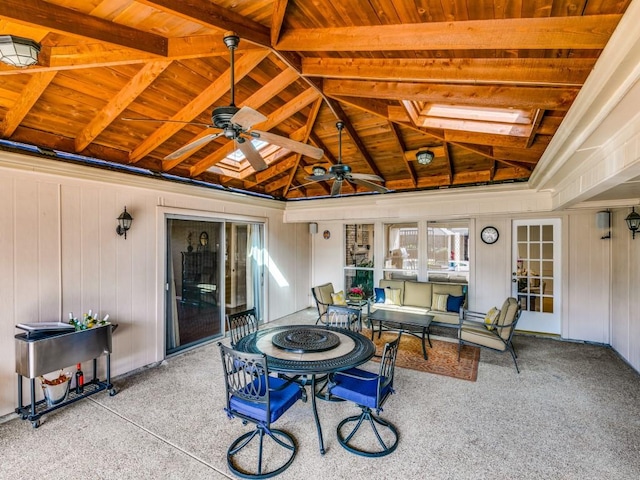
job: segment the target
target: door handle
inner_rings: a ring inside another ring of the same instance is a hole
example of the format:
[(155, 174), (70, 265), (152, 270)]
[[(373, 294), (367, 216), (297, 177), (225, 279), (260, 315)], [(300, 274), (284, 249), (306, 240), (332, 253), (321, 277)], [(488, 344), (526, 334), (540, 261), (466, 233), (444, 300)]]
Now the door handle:
[(512, 280), (513, 283), (517, 283), (518, 280), (515, 278), (513, 279)]

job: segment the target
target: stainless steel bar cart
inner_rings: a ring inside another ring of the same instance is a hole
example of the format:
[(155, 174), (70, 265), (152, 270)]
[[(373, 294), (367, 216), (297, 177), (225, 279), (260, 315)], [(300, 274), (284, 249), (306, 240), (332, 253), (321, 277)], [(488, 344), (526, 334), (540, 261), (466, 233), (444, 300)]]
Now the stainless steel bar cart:
[[(112, 333), (118, 325), (109, 324), (80, 331), (35, 330), (15, 335), (16, 349), (16, 372), (18, 376), (18, 406), (15, 411), (25, 420), (31, 421), (34, 428), (40, 427), (40, 418), (45, 414), (104, 390), (108, 390), (111, 397), (117, 393), (111, 382), (110, 357), (112, 349)], [(45, 399), (36, 401), (36, 378), (41, 375), (91, 360), (93, 364), (92, 379), (85, 381), (82, 394), (71, 390), (66, 400), (56, 405), (49, 405)], [(106, 380), (102, 381), (97, 378), (97, 358), (104, 356), (106, 364)], [(23, 377), (30, 380), (30, 404), (23, 405)]]

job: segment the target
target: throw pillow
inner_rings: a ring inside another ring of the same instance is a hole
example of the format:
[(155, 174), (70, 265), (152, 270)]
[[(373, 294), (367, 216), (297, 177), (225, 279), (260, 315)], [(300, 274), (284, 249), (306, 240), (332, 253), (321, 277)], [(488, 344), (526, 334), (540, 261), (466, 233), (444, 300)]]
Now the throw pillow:
[(385, 303), (385, 293), (384, 288), (374, 288), (375, 296), (375, 303)]
[(384, 288), (385, 299), (384, 304), (395, 305), (401, 305), (400, 295), (401, 291), (400, 289)]
[(440, 294), (434, 293), (432, 297), (432, 302), (431, 309), (437, 311), (443, 311), (441, 312), (447, 311), (447, 300), (449, 296), (448, 294)]
[(495, 307), (492, 307), (487, 313), (484, 320), (486, 328), (489, 330), (493, 330), (495, 328), (494, 326), (500, 314), (500, 310)]
[(335, 305), (347, 305), (345, 296), (343, 291), (341, 289), (341, 291), (334, 293), (331, 294), (331, 296), (332, 300)]
[(457, 296), (449, 295), (447, 301), (447, 311), (452, 312), (459, 312), (464, 300), (464, 296)]

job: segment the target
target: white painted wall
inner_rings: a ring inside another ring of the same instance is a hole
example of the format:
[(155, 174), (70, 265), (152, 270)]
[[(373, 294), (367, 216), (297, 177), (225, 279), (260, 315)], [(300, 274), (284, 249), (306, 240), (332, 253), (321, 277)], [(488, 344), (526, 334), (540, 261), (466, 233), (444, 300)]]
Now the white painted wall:
[[(267, 297), (265, 319), (272, 320), (309, 306), (311, 236), (305, 224), (283, 224), (284, 203), (84, 167), (0, 151), (0, 218), (2, 225), (0, 236), (0, 302), (0, 416), (12, 412), (17, 405), (17, 377), (15, 373), (15, 323), (66, 320), (70, 311), (78, 315), (91, 309), (110, 314), (110, 319), (119, 325), (113, 337), (112, 375), (118, 375), (160, 360), (164, 357), (164, 214), (172, 213), (236, 219), (245, 218), (266, 222), (266, 245), (269, 259), (266, 282)], [(117, 218), (125, 205), (135, 220), (126, 240), (115, 233)]]

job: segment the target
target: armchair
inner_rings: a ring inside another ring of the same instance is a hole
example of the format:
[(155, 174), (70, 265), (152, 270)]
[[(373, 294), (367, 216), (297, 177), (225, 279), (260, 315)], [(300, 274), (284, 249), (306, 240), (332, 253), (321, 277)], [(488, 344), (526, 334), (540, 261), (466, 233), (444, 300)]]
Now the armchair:
[(318, 319), (316, 320), (316, 324), (320, 322), (326, 323), (326, 317), (327, 307), (333, 304), (332, 294), (335, 293), (333, 285), (329, 282), (312, 288), (312, 292), (316, 305), (318, 313)]
[(513, 359), (517, 372), (520, 373), (516, 358), (517, 358), (512, 342), (513, 334), (521, 314), (521, 306), (514, 297), (508, 297), (503, 304), (495, 324), (489, 325), (484, 321), (486, 313), (475, 312), (464, 309), (460, 309), (460, 327), (458, 330), (459, 341), (458, 350), (458, 361), (460, 358), (460, 351), (463, 344), (468, 344), (490, 349), (499, 352), (509, 352)]

